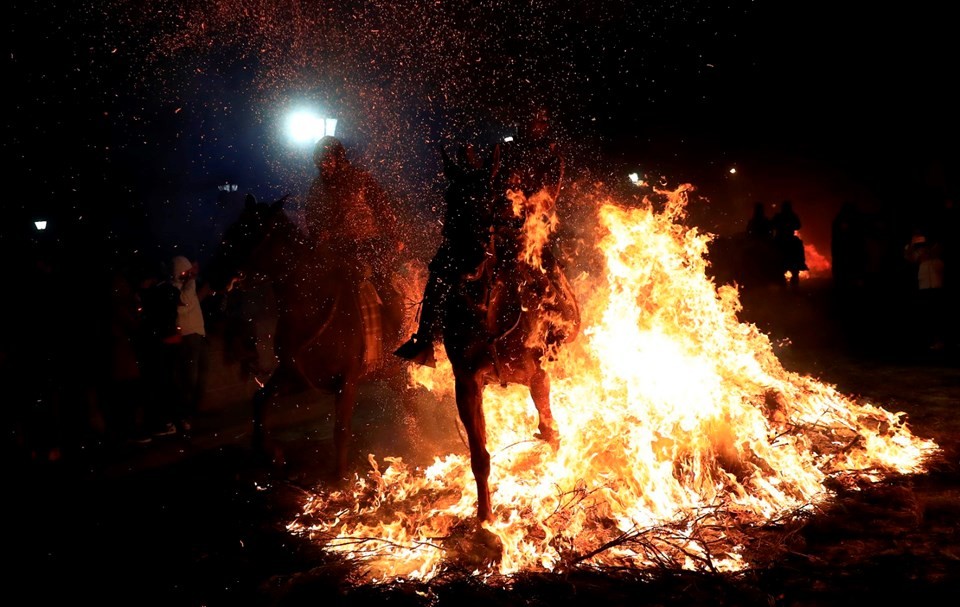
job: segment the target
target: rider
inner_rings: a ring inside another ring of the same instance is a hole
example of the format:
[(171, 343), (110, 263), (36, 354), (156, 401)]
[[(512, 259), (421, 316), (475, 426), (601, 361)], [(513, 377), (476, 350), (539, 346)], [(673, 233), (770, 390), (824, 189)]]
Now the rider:
[(559, 195), (563, 180), (565, 163), (558, 144), (550, 135), (550, 126), (548, 112), (544, 109), (539, 109), (532, 117), (525, 130), (519, 134), (517, 140), (509, 142), (502, 150), (500, 178), (498, 192), (510, 189), (521, 192), (528, 198), (540, 191), (545, 191), (555, 203)]
[[(552, 135), (548, 110), (541, 108), (535, 112), (525, 130), (516, 141), (507, 144), (502, 153), (498, 192), (506, 192), (506, 196), (498, 196), (494, 201), (498, 208), (494, 210), (495, 229), (523, 230), (525, 220), (544, 221), (554, 214), (564, 181), (565, 171), (565, 160), (558, 143)], [(576, 329), (565, 326), (579, 317), (579, 313), (561, 266), (554, 253), (555, 240), (551, 239), (538, 245), (537, 258), (527, 260), (539, 262), (542, 273), (532, 273), (534, 280), (528, 287), (540, 300), (541, 311), (548, 312), (544, 317), (549, 328), (546, 340), (548, 346), (566, 341)], [(517, 204), (523, 204), (523, 213), (518, 213)], [(515, 240), (508, 237), (503, 242)]]
[(351, 163), (347, 158), (343, 144), (335, 137), (325, 136), (315, 145), (314, 162), (318, 171), (309, 191), (305, 212), (305, 220), (308, 234), (316, 244), (329, 247), (345, 261), (356, 263), (351, 269), (357, 279), (370, 279), (381, 294), (404, 246), (400, 237), (398, 218), (390, 199), (371, 174)]
[(434, 342), (444, 302), (457, 276), (476, 268), (484, 258), (484, 243), (477, 233), (490, 225), (491, 177), (496, 174), (497, 150), (489, 163), (483, 163), (472, 143), (458, 147), (456, 162), (441, 148), (445, 175), (449, 183), (445, 196), (446, 207), (442, 231), (443, 240), (429, 266), (430, 273), (424, 293), (417, 332), (394, 353), (398, 356), (431, 367), (435, 366)]
[[(480, 228), (515, 232), (522, 230), (523, 219), (518, 217), (508, 191), (530, 200), (536, 195), (545, 195), (551, 213), (561, 188), (564, 168), (564, 161), (556, 142), (549, 137), (549, 123), (546, 110), (536, 112), (527, 128), (510, 147), (495, 149), (492, 168), (482, 168), (475, 158), (467, 170), (448, 163), (446, 172), (451, 181), (447, 199), (447, 221), (445, 225), (445, 241), (431, 265), (431, 278), (425, 291), (418, 332), (394, 353), (399, 356), (431, 367), (434, 363), (433, 344), (437, 327), (436, 322), (443, 300), (456, 276), (476, 267), (483, 255), (485, 242), (477, 236)], [(556, 286), (561, 270), (548, 246), (543, 248), (542, 261), (545, 272), (544, 285), (534, 286), (544, 293), (550, 284)], [(469, 243), (477, 248), (452, 255), (452, 265), (444, 253), (460, 243)], [(461, 230), (462, 236), (455, 241), (446, 231), (452, 221)], [(565, 289), (555, 288), (560, 308), (568, 306)], [(462, 207), (451, 204), (452, 200), (475, 212), (468, 215), (473, 221), (456, 221), (464, 215)], [(464, 185), (473, 194), (464, 196), (460, 193)], [(562, 341), (564, 336), (556, 335), (551, 341)], [(440, 265), (445, 263), (447, 272), (443, 272)]]

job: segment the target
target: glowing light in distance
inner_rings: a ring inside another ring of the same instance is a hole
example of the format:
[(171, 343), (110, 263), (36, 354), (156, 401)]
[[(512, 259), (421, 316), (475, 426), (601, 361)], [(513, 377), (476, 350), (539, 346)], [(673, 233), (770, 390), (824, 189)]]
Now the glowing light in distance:
[(47, 221), (45, 220), (35, 220), (34, 224), (37, 230), (41, 231), (46, 229), (47, 225)]
[(326, 135), (334, 136), (338, 120), (334, 118), (325, 118), (307, 110), (299, 110), (290, 114), (287, 119), (287, 134), (295, 144), (313, 144)]
[(335, 134), (337, 123), (337, 119), (333, 118), (324, 118), (325, 126), (325, 130), (324, 135), (331, 136), (335, 136)]

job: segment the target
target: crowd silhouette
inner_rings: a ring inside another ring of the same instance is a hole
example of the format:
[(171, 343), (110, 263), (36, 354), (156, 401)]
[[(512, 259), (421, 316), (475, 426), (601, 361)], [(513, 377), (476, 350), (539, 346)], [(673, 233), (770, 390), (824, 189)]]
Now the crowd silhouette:
[(785, 200), (771, 217), (764, 202), (757, 201), (743, 231), (730, 237), (717, 239), (711, 251), (714, 275), (720, 282), (735, 283), (746, 290), (772, 285), (788, 286), (794, 289), (799, 288), (801, 273), (807, 271), (804, 244), (798, 233), (801, 223), (798, 214), (794, 211), (791, 200)]
[[(853, 200), (844, 201), (830, 220), (829, 272), (813, 280), (808, 269), (799, 214), (790, 200), (784, 200), (771, 216), (767, 203), (756, 201), (740, 232), (713, 238), (708, 251), (708, 272), (717, 284), (735, 284), (752, 304), (781, 308), (770, 316), (786, 318), (795, 304), (774, 295), (794, 293), (825, 297), (829, 324), (812, 328), (814, 333), (835, 333), (831, 341), (867, 354), (893, 351), (892, 356), (941, 356), (943, 352), (955, 352), (958, 346), (960, 298), (957, 287), (957, 214), (953, 197), (941, 196), (931, 203), (911, 208), (906, 220), (901, 209), (865, 209)], [(803, 280), (811, 281), (809, 289), (801, 289)]]

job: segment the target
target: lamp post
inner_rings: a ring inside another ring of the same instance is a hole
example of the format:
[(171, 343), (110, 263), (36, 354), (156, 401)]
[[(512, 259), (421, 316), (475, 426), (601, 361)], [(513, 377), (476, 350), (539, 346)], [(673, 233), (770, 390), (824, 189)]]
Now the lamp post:
[(322, 116), (310, 110), (301, 109), (293, 112), (288, 115), (286, 123), (286, 131), (289, 138), (295, 145), (312, 145), (325, 136), (335, 136), (338, 120), (335, 118)]

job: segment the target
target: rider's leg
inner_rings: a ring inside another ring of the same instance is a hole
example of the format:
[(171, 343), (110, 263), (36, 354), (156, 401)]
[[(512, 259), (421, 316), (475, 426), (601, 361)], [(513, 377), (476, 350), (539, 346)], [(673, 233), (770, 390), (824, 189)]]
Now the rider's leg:
[(421, 306), (418, 330), (411, 338), (397, 349), (394, 354), (403, 358), (431, 367), (435, 366), (435, 360), (433, 344), (438, 323), (437, 322), (446, 293), (446, 283), (435, 270), (430, 273)]

